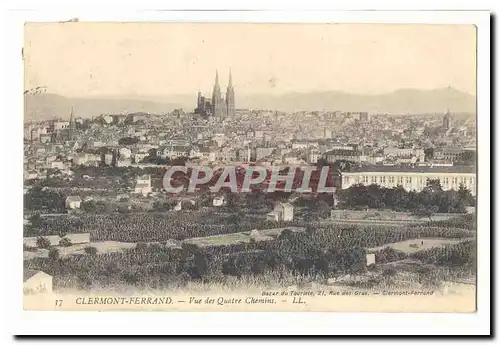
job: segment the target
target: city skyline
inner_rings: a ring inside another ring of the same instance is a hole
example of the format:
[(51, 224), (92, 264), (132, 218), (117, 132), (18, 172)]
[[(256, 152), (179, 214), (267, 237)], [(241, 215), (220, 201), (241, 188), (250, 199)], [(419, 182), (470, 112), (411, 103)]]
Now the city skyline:
[[(42, 24), (27, 24), (25, 30), (25, 89), (46, 85), (48, 92), (73, 97), (140, 96), (154, 96), (182, 94), (211, 93), (214, 71), (226, 74), (231, 69), (235, 75), (233, 83), (239, 94), (244, 94), (337, 91), (349, 93), (376, 94), (391, 92), (401, 89), (440, 89), (448, 86), (475, 96), (475, 27), (468, 25), (453, 25), (387, 24), (377, 25), (355, 24), (232, 24), (229, 32), (224, 24), (170, 24), (46, 23)], [(105, 37), (98, 32), (104, 27), (107, 33)]]

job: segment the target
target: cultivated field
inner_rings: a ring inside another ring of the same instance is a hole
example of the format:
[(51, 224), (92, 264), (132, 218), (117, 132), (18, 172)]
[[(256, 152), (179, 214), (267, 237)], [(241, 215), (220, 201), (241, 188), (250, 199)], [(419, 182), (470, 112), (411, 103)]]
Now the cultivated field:
[(452, 244), (456, 244), (461, 242), (465, 239), (439, 238), (418, 238), (394, 243), (389, 243), (382, 246), (367, 249), (370, 251), (376, 251), (381, 250), (387, 247), (391, 247), (393, 249), (404, 252), (409, 254), (433, 248), (441, 248), (447, 245)]
[[(100, 242), (96, 242), (81, 244), (75, 244), (71, 246), (67, 247), (53, 246), (58, 249), (60, 256), (79, 255), (85, 254), (85, 248), (90, 246), (96, 248), (98, 254), (112, 253), (121, 251), (125, 249), (131, 249), (136, 247), (136, 243), (132, 243), (113, 241), (104, 241)], [(37, 248), (36, 251), (24, 251), (23, 255), (25, 260), (32, 259), (38, 257), (44, 258), (48, 258), (49, 250)]]
[(279, 236), (284, 230), (289, 230), (292, 232), (304, 232), (306, 228), (300, 227), (287, 227), (283, 228), (279, 228), (260, 230), (255, 230), (221, 235), (193, 238), (184, 240), (184, 243), (190, 243), (201, 247), (212, 246), (221, 246), (234, 244), (249, 243), (253, 240), (257, 242), (272, 240)]

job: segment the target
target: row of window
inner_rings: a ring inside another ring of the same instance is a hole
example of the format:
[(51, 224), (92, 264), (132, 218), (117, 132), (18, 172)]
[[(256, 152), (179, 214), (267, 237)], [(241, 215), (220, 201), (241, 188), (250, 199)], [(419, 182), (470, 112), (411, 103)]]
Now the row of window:
[[(412, 179), (411, 176), (404, 177), (400, 176), (359, 176), (355, 179), (358, 183), (369, 184), (386, 184), (386, 183), (399, 185), (410, 184), (414, 182), (418, 183), (422, 185), (426, 184), (428, 179), (436, 179), (440, 180), (441, 184), (448, 186), (449, 185), (460, 185), (460, 184), (472, 186), (475, 184), (475, 177), (451, 177), (453, 178), (446, 177), (442, 178), (438, 177), (432, 178), (423, 177)], [(344, 182), (349, 184), (349, 176), (344, 176)]]

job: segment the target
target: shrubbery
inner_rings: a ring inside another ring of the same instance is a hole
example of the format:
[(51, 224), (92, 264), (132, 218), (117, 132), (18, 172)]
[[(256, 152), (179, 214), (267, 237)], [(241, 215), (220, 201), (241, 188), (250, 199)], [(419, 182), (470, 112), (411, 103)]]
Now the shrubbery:
[[(104, 286), (111, 284), (127, 284), (159, 288), (169, 286), (181, 286), (189, 281), (201, 281), (205, 283), (223, 283), (235, 278), (247, 281), (257, 279), (282, 283), (294, 277), (324, 278), (348, 273), (355, 274), (365, 272), (366, 268), (365, 248), (375, 247), (383, 244), (416, 238), (435, 237), (462, 238), (470, 236), (470, 231), (462, 229), (426, 227), (353, 227), (331, 226), (300, 232), (285, 231), (275, 240), (199, 248), (194, 245), (184, 244), (181, 249), (173, 248), (158, 243), (146, 244), (138, 244), (136, 248), (118, 252), (97, 255), (97, 250), (93, 247), (86, 247), (85, 252), (89, 255), (69, 256), (62, 260), (49, 260), (41, 258), (25, 261), (26, 267), (41, 270), (56, 277), (64, 277), (62, 284), (87, 288), (94, 283)], [(376, 252), (376, 264), (401, 260), (407, 257), (444, 266), (457, 267), (473, 267), (472, 252), (475, 240), (459, 245), (419, 252), (408, 255), (389, 248)]]
[(370, 208), (375, 209), (379, 208), (390, 209), (397, 211), (410, 211), (428, 217), (434, 213), (465, 213), (465, 206), (470, 206), (474, 204), (474, 199), (470, 191), (465, 188), (461, 185), (458, 190), (453, 190), (443, 191), (439, 180), (428, 180), (427, 185), (421, 192), (407, 191), (401, 186), (391, 188), (387, 188), (374, 184), (366, 186), (362, 184), (357, 184), (342, 190), (338, 188), (337, 193), (340, 203), (340, 207), (349, 209), (366, 208)]

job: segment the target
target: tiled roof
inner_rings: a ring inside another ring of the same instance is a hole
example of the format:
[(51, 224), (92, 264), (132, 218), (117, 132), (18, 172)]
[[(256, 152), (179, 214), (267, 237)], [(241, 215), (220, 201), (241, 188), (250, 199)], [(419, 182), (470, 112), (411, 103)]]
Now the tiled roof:
[(416, 167), (408, 166), (387, 166), (373, 165), (371, 166), (365, 166), (353, 168), (350, 172), (394, 172), (417, 173), (466, 173), (475, 174), (476, 172), (475, 167), (469, 166), (420, 166)]
[(353, 150), (345, 149), (334, 149), (336, 150), (332, 150), (325, 153), (325, 155), (335, 155), (352, 156), (360, 156), (361, 154), (361, 152)]

